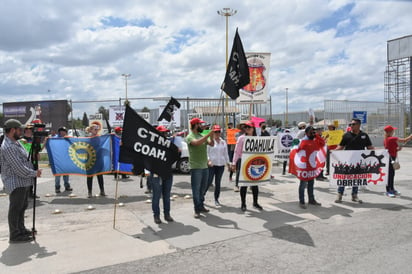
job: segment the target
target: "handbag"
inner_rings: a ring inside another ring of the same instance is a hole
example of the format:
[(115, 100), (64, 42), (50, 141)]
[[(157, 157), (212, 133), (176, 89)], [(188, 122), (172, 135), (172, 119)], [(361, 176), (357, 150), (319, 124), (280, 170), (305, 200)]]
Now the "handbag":
[(394, 159), (391, 163), (393, 167), (394, 170), (396, 170), (400, 169), (400, 165), (398, 157), (396, 157), (395, 160)]

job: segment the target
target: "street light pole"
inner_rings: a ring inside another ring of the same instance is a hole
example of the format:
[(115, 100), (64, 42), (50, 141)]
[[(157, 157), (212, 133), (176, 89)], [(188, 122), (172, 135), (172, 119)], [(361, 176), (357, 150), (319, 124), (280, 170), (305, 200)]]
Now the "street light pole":
[(288, 125), (288, 88), (285, 88), (286, 94), (286, 105), (285, 120), (285, 129)]
[[(229, 8), (223, 8), (222, 10), (218, 10), (217, 13), (222, 16), (225, 16), (226, 20), (226, 52), (225, 67), (225, 71), (227, 70), (228, 62), (228, 18), (231, 16), (235, 15), (237, 12), (237, 10), (233, 10)], [(226, 93), (225, 108), (227, 112), (228, 109), (228, 96)], [(228, 120), (228, 116), (226, 112), (225, 116), (225, 120), (226, 126), (225, 126), (227, 129)]]
[(126, 96), (125, 104), (127, 105), (129, 104), (128, 97), (127, 82), (128, 78), (132, 75), (130, 74), (123, 74), (120, 76), (123, 76), (125, 80), (125, 98)]

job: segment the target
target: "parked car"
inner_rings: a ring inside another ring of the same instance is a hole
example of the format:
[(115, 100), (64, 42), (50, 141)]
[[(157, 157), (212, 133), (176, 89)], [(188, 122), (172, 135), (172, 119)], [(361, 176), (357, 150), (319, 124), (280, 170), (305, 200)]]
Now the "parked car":
[(181, 148), (181, 153), (180, 158), (177, 162), (176, 161), (172, 167), (173, 168), (179, 172), (183, 174), (189, 174), (190, 172), (189, 163), (189, 159), (188, 146), (184, 139), (178, 136), (174, 137), (177, 138), (179, 138), (179, 140)]

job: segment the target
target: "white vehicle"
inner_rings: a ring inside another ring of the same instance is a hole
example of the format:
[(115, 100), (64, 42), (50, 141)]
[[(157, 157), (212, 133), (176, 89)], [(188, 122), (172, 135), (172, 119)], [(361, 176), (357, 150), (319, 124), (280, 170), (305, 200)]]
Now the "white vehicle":
[(177, 170), (178, 171), (183, 174), (189, 174), (190, 170), (189, 165), (189, 156), (187, 143), (183, 140), (183, 138), (176, 136), (176, 138), (179, 138), (181, 151), (181, 155), (179, 160), (173, 164), (172, 168)]

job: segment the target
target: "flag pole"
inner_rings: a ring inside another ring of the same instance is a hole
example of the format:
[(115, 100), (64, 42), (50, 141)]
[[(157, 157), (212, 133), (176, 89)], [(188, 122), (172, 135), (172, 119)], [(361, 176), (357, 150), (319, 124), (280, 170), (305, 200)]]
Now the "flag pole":
[(118, 190), (119, 174), (119, 167), (120, 163), (118, 161), (117, 165), (116, 180), (115, 194), (114, 205), (114, 210), (113, 225), (113, 229), (115, 229), (116, 219), (116, 215), (118, 200)]

